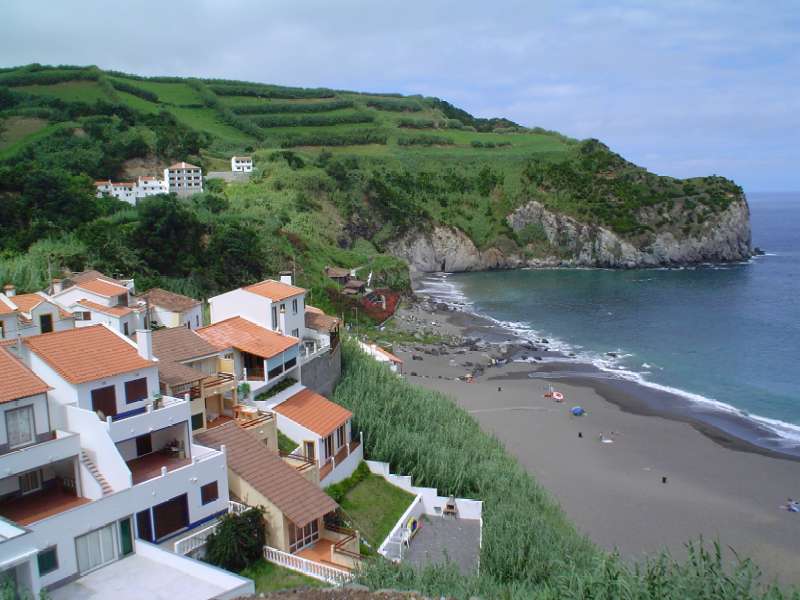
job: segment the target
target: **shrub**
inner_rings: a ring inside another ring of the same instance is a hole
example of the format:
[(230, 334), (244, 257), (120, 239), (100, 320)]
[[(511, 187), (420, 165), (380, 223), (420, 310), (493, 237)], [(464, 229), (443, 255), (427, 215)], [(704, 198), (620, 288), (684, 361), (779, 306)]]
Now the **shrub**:
[(308, 113), (325, 112), (353, 107), (355, 103), (351, 100), (339, 99), (333, 101), (311, 102), (285, 103), (268, 103), (249, 105), (234, 106), (230, 108), (234, 113), (241, 114), (261, 114), (284, 113)]
[(206, 545), (206, 561), (233, 572), (238, 572), (261, 559), (266, 541), (266, 535), (264, 515), (264, 509), (260, 507), (246, 509), (242, 514), (229, 513), (223, 516), (217, 529), (208, 537)]
[(340, 146), (370, 144), (386, 144), (388, 136), (383, 130), (375, 129), (366, 129), (348, 132), (317, 132), (302, 134), (293, 134), (283, 137), (280, 143), (281, 147), (286, 148), (300, 146)]
[(350, 476), (340, 482), (327, 487), (324, 491), (339, 505), (346, 495), (357, 485), (370, 475), (370, 470), (366, 463), (362, 461)]
[(452, 145), (455, 143), (452, 139), (443, 136), (429, 135), (417, 135), (415, 136), (402, 136), (397, 140), (398, 145), (403, 146), (419, 145), (420, 146), (447, 145)]
[(432, 128), (436, 128), (437, 124), (433, 119), (405, 118), (401, 118), (398, 122), (398, 126), (402, 128), (410, 128), (419, 129)]
[(417, 112), (422, 110), (423, 106), (418, 100), (409, 98), (371, 98), (366, 101), (367, 106), (383, 111), (402, 112)]
[(274, 127), (327, 126), (346, 124), (366, 123), (374, 121), (374, 115), (365, 111), (358, 111), (333, 114), (310, 114), (288, 115), (270, 115), (253, 117), (251, 120), (260, 127), (270, 128)]

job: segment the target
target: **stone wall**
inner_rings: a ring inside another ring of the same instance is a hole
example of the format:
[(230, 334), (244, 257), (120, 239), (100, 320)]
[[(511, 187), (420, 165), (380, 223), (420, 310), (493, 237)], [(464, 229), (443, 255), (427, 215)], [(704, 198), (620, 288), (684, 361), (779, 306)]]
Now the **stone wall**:
[(302, 365), (301, 370), (301, 374), (302, 384), (320, 394), (326, 397), (330, 398), (337, 383), (341, 375), (341, 343), (331, 352), (325, 352)]

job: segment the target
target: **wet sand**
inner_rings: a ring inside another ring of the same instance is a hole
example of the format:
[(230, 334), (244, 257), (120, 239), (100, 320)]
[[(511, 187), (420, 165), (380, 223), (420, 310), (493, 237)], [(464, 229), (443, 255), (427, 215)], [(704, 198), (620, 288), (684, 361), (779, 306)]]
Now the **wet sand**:
[[(511, 344), (508, 356), (495, 347), (467, 349), (456, 345), (435, 348), (407, 345), (393, 349), (405, 362), (405, 376), (414, 383), (447, 393), (475, 417), (486, 431), (496, 434), (523, 466), (560, 501), (571, 520), (597, 544), (609, 550), (617, 548), (624, 557), (638, 558), (667, 548), (675, 556), (683, 556), (685, 543), (702, 535), (755, 560), (768, 580), (800, 584), (800, 515), (780, 509), (788, 497), (800, 497), (800, 460), (756, 446), (729, 433), (742, 425), (734, 418), (717, 428), (710, 419), (698, 420), (682, 409), (669, 411), (669, 400), (643, 391), (640, 385), (593, 377), (590, 367), (567, 363), (515, 362), (490, 367), (493, 358), (529, 356), (559, 356), (542, 349), (532, 350)], [(463, 313), (435, 311), (424, 305), (397, 314), (398, 325), (411, 331), (423, 329), (454, 337), (480, 337), (498, 342), (519, 342), (489, 323)], [(567, 397), (562, 404), (543, 397), (551, 385)], [(579, 404), (589, 413), (581, 417), (571, 416), (570, 409)], [(472, 384), (457, 379), (468, 372), (479, 373)], [(600, 442), (600, 433), (614, 443)]]

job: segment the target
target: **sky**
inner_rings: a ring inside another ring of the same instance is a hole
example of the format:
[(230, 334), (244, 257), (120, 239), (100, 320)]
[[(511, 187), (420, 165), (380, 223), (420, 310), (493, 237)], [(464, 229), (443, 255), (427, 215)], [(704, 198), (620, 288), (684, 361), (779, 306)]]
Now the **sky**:
[(28, 0), (4, 0), (0, 22), (0, 64), (87, 64), (139, 74), (214, 77), (303, 86), (438, 96), (478, 116), (504, 116), (526, 126), (539, 126), (579, 138), (596, 137), (630, 160), (660, 174), (683, 177), (717, 174), (732, 178), (749, 192), (800, 190), (800, 1), (695, 0), (575, 2), (480, 0), (382, 2), (374, 0), (226, 0), (109, 2), (105, 0), (35, 3)]

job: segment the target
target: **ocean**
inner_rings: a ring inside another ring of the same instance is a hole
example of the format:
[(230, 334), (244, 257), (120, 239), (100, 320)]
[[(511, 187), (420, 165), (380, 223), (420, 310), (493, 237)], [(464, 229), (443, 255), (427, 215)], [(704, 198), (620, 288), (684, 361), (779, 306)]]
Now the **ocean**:
[(767, 253), (741, 264), (699, 266), (694, 268), (625, 270), (558, 269), (449, 274), (425, 280), (423, 290), (445, 301), (463, 302), (468, 310), (496, 320), (525, 338), (548, 338), (552, 347), (576, 353), (579, 360), (593, 363), (610, 376), (637, 381), (653, 388), (673, 392), (689, 402), (741, 415), (754, 421), (783, 447), (800, 448), (800, 281), (800, 193), (749, 194), (754, 245)]

